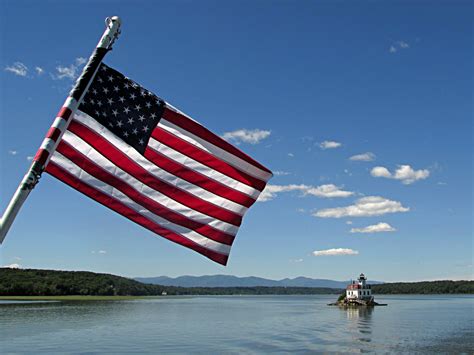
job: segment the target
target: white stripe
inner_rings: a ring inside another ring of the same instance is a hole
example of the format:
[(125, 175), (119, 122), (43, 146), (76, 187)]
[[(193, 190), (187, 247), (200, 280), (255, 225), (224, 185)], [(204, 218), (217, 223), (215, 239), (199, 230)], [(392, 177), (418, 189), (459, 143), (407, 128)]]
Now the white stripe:
[(271, 174), (258, 168), (252, 164), (249, 163), (219, 147), (218, 147), (207, 141), (176, 125), (163, 118), (159, 121), (158, 126), (164, 129), (170, 133), (198, 147), (223, 160), (229, 164), (265, 182), (269, 180), (272, 176)]
[(41, 145), (39, 149), (43, 149), (48, 151), (50, 153), (54, 150), (54, 146), (56, 142), (54, 141), (50, 138), (44, 138)]
[(167, 145), (158, 141), (151, 137), (149, 142), (148, 147), (160, 153), (182, 165), (188, 167), (196, 172), (224, 185), (255, 199), (257, 199), (261, 192), (247, 185), (205, 165), (193, 159), (188, 156), (177, 151)]
[(231, 247), (228, 245), (217, 242), (189, 229), (173, 223), (161, 217), (156, 215), (139, 204), (133, 201), (120, 191), (107, 184), (102, 181), (97, 179), (83, 170), (73, 162), (58, 152), (56, 152), (50, 160), (56, 164), (67, 170), (71, 174), (84, 183), (95, 189), (100, 191), (109, 196), (113, 197), (136, 212), (161, 226), (181, 235), (186, 238), (203, 247), (221, 254), (228, 255)]
[[(230, 234), (235, 235), (238, 229), (238, 227), (205, 214), (190, 208), (151, 188), (147, 185), (138, 180), (114, 164), (79, 137), (68, 130), (63, 136), (63, 140), (87, 157), (104, 170), (123, 181), (138, 193), (155, 201), (171, 210), (197, 222), (210, 225), (217, 229)], [(135, 150), (130, 147), (129, 150)]]
[(195, 196), (200, 199), (204, 200), (217, 206), (242, 216), (246, 212), (248, 208), (235, 202), (215, 194), (211, 192), (170, 173), (151, 162), (122, 140), (120, 139), (98, 122), (83, 112), (78, 111), (73, 119), (80, 122), (101, 136), (125, 154), (134, 162), (143, 168), (155, 177)]

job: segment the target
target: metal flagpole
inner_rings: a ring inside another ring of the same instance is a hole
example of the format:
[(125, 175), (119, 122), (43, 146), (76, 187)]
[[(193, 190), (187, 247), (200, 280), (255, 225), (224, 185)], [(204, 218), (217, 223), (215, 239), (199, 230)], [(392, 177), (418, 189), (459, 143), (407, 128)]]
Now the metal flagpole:
[(51, 156), (54, 152), (62, 136), (66, 130), (76, 110), (80, 104), (102, 61), (108, 51), (112, 49), (112, 45), (120, 33), (121, 21), (119, 17), (115, 16), (106, 19), (106, 28), (102, 36), (70, 93), (45, 137), (33, 160), (32, 164), (17, 189), (0, 220), (0, 244), (2, 243), (18, 212), (32, 190), (38, 182)]

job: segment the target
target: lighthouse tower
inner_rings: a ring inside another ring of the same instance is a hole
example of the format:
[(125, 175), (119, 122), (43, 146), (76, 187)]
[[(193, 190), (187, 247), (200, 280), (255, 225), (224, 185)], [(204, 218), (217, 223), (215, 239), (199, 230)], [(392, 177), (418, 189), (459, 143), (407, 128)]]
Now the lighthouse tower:
[(369, 301), (373, 300), (372, 292), (371, 290), (371, 286), (366, 283), (367, 279), (363, 273), (361, 273), (357, 281), (352, 281), (346, 288), (346, 299), (350, 301), (353, 300), (358, 300)]

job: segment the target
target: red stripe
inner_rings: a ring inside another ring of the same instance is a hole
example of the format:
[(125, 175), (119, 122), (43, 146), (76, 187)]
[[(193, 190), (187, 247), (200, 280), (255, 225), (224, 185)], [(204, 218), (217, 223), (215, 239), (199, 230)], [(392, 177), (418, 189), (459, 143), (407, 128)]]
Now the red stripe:
[(191, 183), (209, 191), (217, 195), (249, 208), (255, 201), (254, 199), (238, 191), (228, 187), (227, 186), (191, 169), (180, 163), (175, 161), (156, 151), (148, 146), (144, 154), (146, 158), (164, 170)]
[(39, 162), (43, 167), (46, 162), (49, 156), (49, 152), (46, 150), (42, 148), (40, 148), (37, 152), (33, 160)]
[(67, 107), (62, 107), (58, 114), (57, 113), (57, 117), (60, 117), (66, 120), (67, 121), (70, 116), (72, 112), (72, 110)]
[(100, 153), (114, 164), (151, 188), (162, 193), (172, 199), (192, 209), (225, 222), (230, 223), (239, 227), (242, 221), (242, 216), (204, 200), (184, 190), (180, 189), (164, 180), (158, 178), (151, 174), (103, 137), (77, 121), (73, 120), (67, 129), (74, 133), (96, 149)]
[(191, 249), (222, 265), (227, 265), (228, 255), (221, 254), (203, 247), (177, 233), (171, 231), (151, 221), (125, 205), (118, 200), (92, 187), (81, 181), (53, 162), (51, 162), (46, 169), (47, 172), (77, 190), (125, 217), (159, 235), (178, 244), (182, 245)]
[(52, 139), (55, 143), (59, 137), (61, 133), (61, 132), (58, 128), (54, 127), (50, 127), (46, 135), (46, 138), (49, 138)]
[(199, 137), (228, 152), (251, 164), (260, 169), (272, 174), (271, 171), (235, 147), (213, 133), (198, 123), (175, 111), (165, 107), (162, 117), (176, 125)]
[(233, 166), (227, 163), (222, 161), (206, 151), (176, 136), (157, 126), (152, 133), (152, 137), (158, 141), (197, 161), (234, 179), (260, 191), (264, 189), (266, 183), (259, 179), (239, 170)]
[(131, 199), (144, 207), (153, 213), (166, 219), (171, 222), (195, 231), (200, 234), (210, 239), (226, 244), (231, 245), (235, 237), (222, 231), (215, 229), (208, 225), (195, 221), (164, 206), (136, 190), (119, 178), (111, 174), (97, 165), (92, 161), (73, 148), (63, 140), (58, 145), (57, 151), (65, 156), (85, 171), (96, 178), (114, 187), (126, 195)]

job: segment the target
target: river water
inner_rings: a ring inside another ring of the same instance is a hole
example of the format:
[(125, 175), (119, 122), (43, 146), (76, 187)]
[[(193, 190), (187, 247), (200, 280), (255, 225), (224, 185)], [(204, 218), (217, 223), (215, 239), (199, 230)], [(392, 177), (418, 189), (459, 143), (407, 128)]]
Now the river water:
[(326, 305), (338, 296), (315, 295), (311, 296), (235, 296), (165, 297), (122, 301), (56, 302), (31, 303), (0, 301), (0, 354), (15, 353), (172, 353), (318, 353), (323, 352), (352, 353), (370, 352), (379, 353), (474, 353), (473, 309), (474, 296), (378, 296), (376, 300), (389, 306), (370, 309), (343, 309)]

